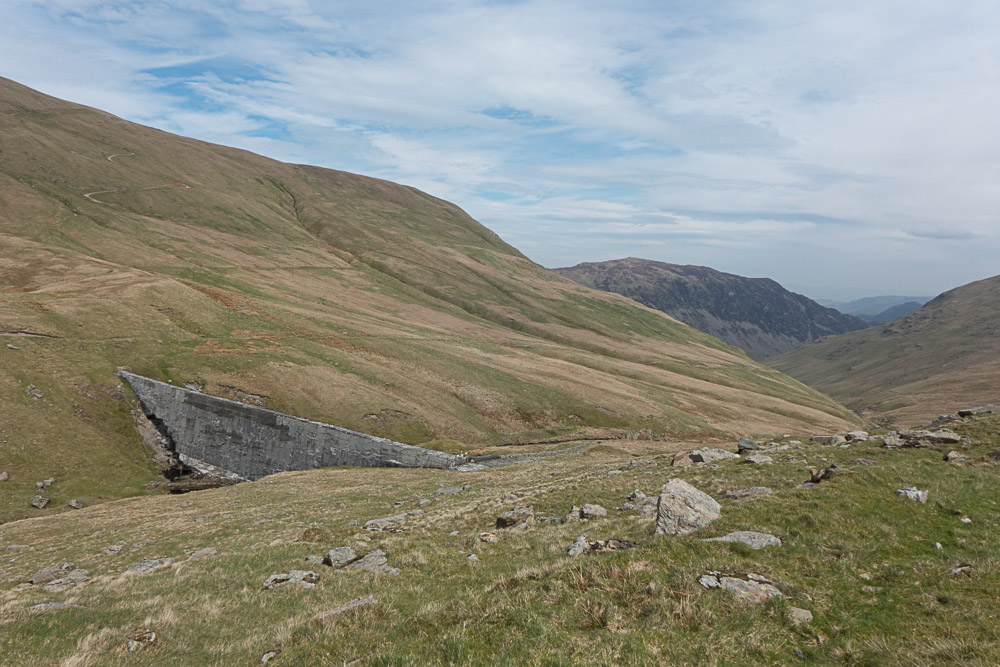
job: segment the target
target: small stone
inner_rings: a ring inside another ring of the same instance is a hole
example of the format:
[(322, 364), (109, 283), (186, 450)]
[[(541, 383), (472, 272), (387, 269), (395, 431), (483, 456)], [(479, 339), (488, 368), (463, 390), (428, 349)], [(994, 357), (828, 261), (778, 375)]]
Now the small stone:
[(739, 454), (743, 454), (748, 451), (753, 451), (760, 450), (760, 445), (756, 441), (751, 438), (743, 436), (738, 440), (738, 450)]
[(506, 493), (503, 497), (504, 502), (505, 501), (514, 501), (518, 500), (518, 496), (512, 493)]
[(851, 431), (846, 434), (845, 439), (849, 442), (864, 442), (868, 440), (869, 436), (868, 432), (859, 430)]
[(589, 551), (590, 546), (586, 535), (580, 535), (567, 550), (567, 554), (573, 558)]
[(324, 564), (324, 557), (319, 555), (307, 555), (304, 559), (307, 563), (319, 565)]
[(323, 562), (335, 568), (340, 568), (352, 562), (358, 558), (354, 550), (348, 546), (342, 546), (329, 550)]
[(147, 646), (154, 644), (157, 640), (157, 634), (152, 630), (148, 628), (141, 628), (132, 632), (126, 639), (126, 644), (128, 652), (134, 652)]
[(68, 501), (67, 505), (71, 508), (77, 510), (82, 509), (84, 506), (82, 502), (77, 499), (73, 499)]
[(881, 587), (866, 585), (867, 586), (862, 586), (862, 590), (869, 593), (876, 593), (880, 591)]
[(339, 615), (344, 613), (347, 611), (364, 606), (373, 605), (378, 603), (378, 598), (371, 596), (366, 596), (357, 598), (321, 615), (321, 619)]
[(482, 533), (478, 535), (479, 541), (485, 543), (491, 544), (495, 544), (499, 542), (499, 538), (496, 533)]
[(437, 496), (448, 495), (454, 495), (460, 493), (463, 489), (463, 487), (457, 486), (442, 486), (433, 493)]
[(282, 585), (287, 584), (297, 585), (305, 589), (309, 589), (314, 588), (319, 579), (319, 575), (313, 571), (292, 570), (287, 573), (279, 573), (270, 575), (264, 582), (263, 587), (266, 591)]
[(782, 592), (769, 582), (725, 576), (719, 578), (721, 588), (733, 594), (740, 599), (755, 603), (761, 603), (775, 597), (783, 597)]
[(34, 573), (27, 581), (32, 584), (45, 584), (64, 576), (69, 572), (75, 569), (75, 565), (69, 561), (56, 565), (44, 568)]
[(685, 535), (705, 527), (721, 517), (721, 507), (714, 499), (682, 480), (676, 478), (663, 485), (657, 504), (657, 517), (654, 534)]
[(467, 560), (472, 562), (476, 562), (479, 561), (478, 555), (477, 557), (476, 554), (470, 554)]
[(846, 442), (846, 438), (841, 435), (815, 435), (810, 437), (814, 443), (825, 445), (839, 445)]
[(915, 487), (905, 487), (905, 488), (897, 490), (896, 494), (909, 499), (924, 504), (927, 502), (928, 494), (928, 490), (919, 490)]
[(279, 654), (275, 651), (269, 651), (262, 655), (261, 664), (266, 664), (272, 659), (274, 658)]
[(792, 625), (797, 626), (809, 623), (813, 621), (813, 615), (811, 611), (793, 606), (788, 608)]
[(401, 532), (403, 525), (410, 516), (418, 516), (424, 513), (420, 510), (413, 510), (415, 511), (367, 521), (364, 525), (364, 530), (382, 532), (382, 531)]
[(935, 542), (933, 546), (934, 549), (937, 550), (942, 550), (943, 548), (942, 544), (939, 542)]
[(457, 531), (451, 531), (449, 534), (449, 536), (454, 537), (459, 535), (459, 531), (455, 530)]
[(703, 587), (708, 588), (719, 588), (721, 585), (718, 577), (711, 575), (706, 574), (699, 577), (699, 582)]
[(32, 506), (38, 509), (44, 509), (50, 502), (50, 498), (35, 494), (30, 503)]
[(706, 448), (704, 447), (687, 453), (693, 463), (707, 463), (735, 459), (739, 458), (739, 454), (725, 450), (716, 448)]
[(955, 450), (951, 450), (944, 455), (943, 460), (948, 463), (955, 465), (961, 465), (967, 461), (967, 457), (963, 454)]
[(103, 553), (110, 555), (112, 555), (120, 553), (124, 547), (128, 543), (121, 541), (112, 545), (105, 549)]
[(8, 481), (9, 477), (9, 475), (7, 471), (4, 471), (0, 472), (0, 482), (4, 482)]
[(879, 464), (875, 460), (863, 458), (855, 458), (850, 461), (849, 465), (871, 466)]
[(419, 507), (424, 507), (428, 505), (432, 504), (433, 501), (425, 498), (418, 501), (418, 503), (417, 503)]
[(399, 574), (401, 570), (389, 566), (386, 554), (381, 550), (375, 550), (362, 558), (347, 565), (346, 568), (351, 568), (360, 569), (372, 572), (383, 573), (395, 576)]
[(971, 524), (972, 522), (971, 518), (967, 517), (962, 517), (961, 516), (960, 521), (965, 524)]
[(950, 569), (947, 573), (947, 575), (952, 576), (963, 575), (971, 577), (970, 570), (973, 569), (973, 565), (969, 564), (962, 564)]
[(743, 463), (746, 463), (754, 465), (763, 465), (772, 463), (773, 461), (772, 457), (761, 454), (753, 454), (745, 457)]
[(144, 574), (170, 565), (174, 562), (173, 558), (154, 559), (145, 558), (130, 566), (125, 570), (125, 574)]
[(607, 510), (602, 506), (594, 504), (584, 504), (580, 511), (580, 518), (587, 520), (605, 517), (607, 516)]
[(751, 531), (735, 531), (721, 537), (703, 539), (703, 541), (734, 542), (743, 544), (753, 549), (757, 550), (772, 546), (781, 546), (782, 542), (779, 538), (773, 535)]
[(19, 350), (20, 348), (12, 344), (8, 343), (9, 344), (6, 344), (7, 349), (14, 350)]
[(501, 529), (510, 528), (519, 525), (527, 525), (533, 522), (534, 515), (533, 508), (520, 506), (502, 514), (496, 519), (496, 527)]

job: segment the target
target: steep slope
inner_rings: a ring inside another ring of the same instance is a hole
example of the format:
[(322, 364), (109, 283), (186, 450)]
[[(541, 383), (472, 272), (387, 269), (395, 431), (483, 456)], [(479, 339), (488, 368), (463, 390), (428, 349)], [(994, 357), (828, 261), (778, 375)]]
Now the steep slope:
[(574, 267), (554, 269), (559, 273), (589, 287), (621, 294), (672, 316), (745, 351), (752, 357), (759, 359), (770, 357), (826, 335), (843, 333), (864, 328), (867, 323), (822, 306), (804, 296), (787, 291), (773, 280), (762, 278), (747, 278), (717, 271), (706, 267), (670, 264), (635, 258), (580, 264)]
[(924, 424), (941, 414), (961, 408), (1000, 401), (1000, 276), (969, 284), (944, 293), (917, 310), (888, 324), (815, 342), (770, 360), (774, 366), (836, 397), (850, 407), (890, 415), (905, 425)]
[(134, 493), (155, 474), (134, 430), (128, 397), (113, 371), (119, 367), (166, 382), (196, 383), (210, 393), (250, 400), (274, 409), (406, 442), (453, 450), (554, 437), (612, 436), (646, 429), (672, 438), (721, 436), (744, 432), (843, 428), (850, 416), (839, 404), (702, 333), (621, 297), (586, 289), (533, 263), (455, 206), (412, 188), (336, 171), (278, 162), (245, 152), (169, 135), (0, 80), (0, 469), (11, 472), (6, 495), (22, 515), (36, 480), (55, 476), (54, 501), (79, 496), (87, 502)]
[(926, 301), (910, 301), (892, 306), (874, 315), (860, 314), (856, 316), (871, 324), (890, 322), (914, 311), (921, 307)]

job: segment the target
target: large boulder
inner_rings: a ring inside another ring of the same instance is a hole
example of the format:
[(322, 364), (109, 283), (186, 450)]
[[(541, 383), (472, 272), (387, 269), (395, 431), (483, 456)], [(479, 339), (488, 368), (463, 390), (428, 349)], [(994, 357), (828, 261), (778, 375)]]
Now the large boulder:
[(657, 519), (653, 535), (685, 535), (696, 531), (709, 525), (714, 521), (721, 517), (721, 506), (710, 496), (680, 479), (675, 478), (663, 485), (657, 504)]

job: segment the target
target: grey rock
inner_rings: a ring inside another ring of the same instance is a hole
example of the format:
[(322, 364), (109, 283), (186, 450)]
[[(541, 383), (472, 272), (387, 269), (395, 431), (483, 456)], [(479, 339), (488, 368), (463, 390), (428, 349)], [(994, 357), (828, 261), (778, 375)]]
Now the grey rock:
[(119, 554), (127, 543), (123, 541), (119, 541), (105, 549), (103, 553), (110, 555)]
[(605, 517), (607, 516), (607, 510), (602, 506), (594, 504), (584, 504), (580, 511), (580, 518), (587, 520)]
[(883, 447), (890, 449), (894, 449), (902, 447), (904, 445), (904, 441), (897, 432), (893, 431), (883, 436), (882, 440), (883, 442)]
[(467, 560), (473, 562), (478, 562), (479, 560), (478, 556), (475, 555), (477, 554), (470, 554)]
[(718, 577), (710, 574), (706, 574), (699, 577), (699, 582), (703, 587), (708, 588), (720, 588), (721, 584)]
[(263, 589), (268, 590), (287, 584), (296, 585), (306, 589), (314, 588), (319, 579), (319, 575), (313, 571), (291, 570), (290, 572), (273, 574), (268, 577), (263, 584)]
[(325, 560), (324, 556), (316, 555), (307, 555), (304, 560), (308, 563), (313, 564), (319, 565), (324, 564)]
[(67, 504), (70, 508), (78, 510), (84, 507), (83, 503), (77, 499), (71, 499)]
[(756, 441), (751, 438), (743, 436), (738, 440), (738, 450), (739, 454), (743, 454), (748, 451), (753, 451), (760, 450), (760, 445)]
[(454, 495), (459, 493), (463, 491), (463, 487), (459, 486), (442, 486), (435, 491), (434, 495), (438, 496), (447, 495)]
[(510, 528), (519, 525), (526, 525), (532, 523), (534, 518), (534, 513), (532, 507), (527, 507), (519, 506), (510, 511), (502, 513), (496, 520), (496, 527), (501, 529)]
[(751, 531), (736, 531), (720, 537), (703, 539), (703, 541), (734, 542), (744, 544), (755, 550), (773, 546), (780, 546), (782, 542), (779, 537), (769, 534)]
[(706, 588), (720, 588), (729, 592), (739, 598), (754, 603), (762, 603), (774, 597), (782, 597), (782, 593), (769, 581), (758, 575), (749, 575), (745, 578), (721, 575), (717, 572), (712, 572), (699, 577), (699, 583)]
[(399, 574), (401, 570), (389, 566), (386, 554), (381, 550), (375, 550), (362, 558), (351, 563), (346, 566), (348, 568), (354, 568), (378, 573), (382, 573), (394, 576)]
[(948, 463), (955, 465), (961, 465), (967, 461), (967, 456), (955, 450), (951, 450), (944, 455), (943, 460)]
[(696, 531), (709, 525), (721, 516), (721, 506), (710, 496), (700, 491), (683, 480), (675, 478), (663, 485), (657, 504), (657, 517), (654, 535), (685, 535)]
[(823, 445), (839, 445), (846, 442), (846, 438), (841, 435), (815, 435), (810, 437), (812, 442)]
[(708, 463), (712, 462), (730, 460), (739, 458), (738, 454), (726, 450), (715, 448), (706, 448), (704, 447), (687, 453), (693, 463)]
[(518, 500), (518, 496), (512, 493), (506, 493), (503, 497), (504, 502), (505, 501), (514, 501)]
[(567, 554), (572, 557), (575, 557), (583, 554), (590, 550), (589, 543), (586, 535), (580, 535), (567, 550)]
[(276, 658), (279, 652), (273, 651), (269, 651), (262, 655), (261, 664), (265, 664), (269, 663), (271, 659)]
[(927, 502), (928, 494), (928, 490), (919, 490), (915, 487), (905, 487), (905, 488), (897, 490), (896, 494), (909, 499), (924, 504)]
[(868, 432), (860, 430), (854, 430), (856, 431), (851, 431), (846, 434), (845, 439), (849, 442), (864, 442), (868, 440), (869, 436)]
[(50, 498), (46, 497), (36, 494), (32, 499), (30, 503), (32, 506), (38, 509), (44, 509), (50, 502)]
[(877, 461), (871, 459), (861, 458), (855, 458), (850, 461), (848, 465), (852, 465), (871, 466), (879, 464)]
[(174, 562), (173, 558), (154, 559), (144, 558), (130, 566), (125, 570), (125, 574), (144, 574), (162, 568), (169, 566)]
[(0, 472), (0, 482), (4, 482), (8, 481), (9, 477), (9, 475), (7, 471), (4, 471)]
[(771, 464), (773, 461), (772, 457), (762, 454), (753, 454), (745, 457), (743, 463), (746, 463), (754, 465), (762, 465)]
[(648, 459), (635, 459), (628, 462), (629, 463), (625, 466), (629, 469), (633, 469), (645, 467), (656, 467), (656, 462), (652, 460)]
[(790, 615), (791, 622), (794, 626), (798, 626), (811, 623), (813, 619), (813, 615), (811, 611), (793, 606), (789, 606), (788, 610)]
[(28, 582), (32, 584), (45, 584), (64, 576), (69, 572), (75, 569), (75, 565), (70, 562), (65, 562), (56, 565), (43, 568), (29, 577)]
[(89, 579), (89, 571), (81, 569), (73, 569), (64, 576), (53, 580), (42, 588), (47, 592), (57, 592), (71, 588)]
[(399, 532), (409, 517), (420, 516), (424, 513), (420, 510), (413, 511), (368, 521), (364, 525), (364, 530), (381, 532), (386, 531)]
[(378, 603), (378, 598), (373, 596), (364, 596), (353, 600), (322, 614), (320, 618), (323, 619), (334, 616), (340, 615), (348, 611), (365, 606), (373, 605)]
[(759, 487), (750, 487), (746, 489), (742, 489), (727, 491), (723, 494), (723, 498), (734, 499), (740, 499), (764, 496), (774, 494), (771, 488), (757, 486)]
[(420, 500), (417, 503), (419, 507), (425, 507), (431, 504), (432, 504), (433, 501), (429, 499), (425, 498)]
[(204, 558), (212, 557), (217, 555), (217, 549), (210, 547), (199, 549), (193, 552), (188, 556), (188, 560), (194, 560)]
[(348, 546), (341, 546), (328, 551), (326, 558), (324, 559), (324, 563), (335, 568), (342, 567), (358, 559), (358, 557), (353, 549)]

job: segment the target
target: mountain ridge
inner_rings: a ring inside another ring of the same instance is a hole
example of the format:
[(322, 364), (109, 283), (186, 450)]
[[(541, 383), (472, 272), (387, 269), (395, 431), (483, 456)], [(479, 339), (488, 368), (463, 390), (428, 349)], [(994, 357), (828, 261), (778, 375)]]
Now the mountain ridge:
[(701, 266), (673, 264), (631, 257), (618, 260), (586, 263), (554, 270), (587, 286), (618, 293), (661, 311), (743, 350), (756, 359), (767, 358), (819, 337), (868, 327), (865, 322), (819, 305), (806, 297), (786, 290), (774, 280), (767, 278), (747, 278)]

